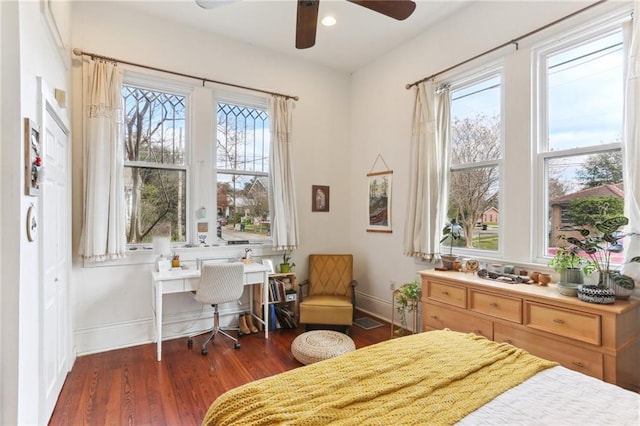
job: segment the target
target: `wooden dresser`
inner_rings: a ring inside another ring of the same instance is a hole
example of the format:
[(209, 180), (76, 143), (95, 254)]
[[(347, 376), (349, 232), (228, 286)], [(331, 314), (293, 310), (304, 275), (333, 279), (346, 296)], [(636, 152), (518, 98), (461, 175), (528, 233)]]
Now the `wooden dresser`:
[(496, 341), (510, 343), (540, 357), (556, 361), (566, 367), (637, 392), (640, 391), (640, 299), (635, 298), (610, 305), (601, 305), (582, 302), (577, 298), (560, 295), (553, 284), (546, 287), (534, 285), (501, 283), (461, 272), (428, 270), (419, 272), (422, 277), (422, 331), (447, 328), (457, 331), (475, 333)]

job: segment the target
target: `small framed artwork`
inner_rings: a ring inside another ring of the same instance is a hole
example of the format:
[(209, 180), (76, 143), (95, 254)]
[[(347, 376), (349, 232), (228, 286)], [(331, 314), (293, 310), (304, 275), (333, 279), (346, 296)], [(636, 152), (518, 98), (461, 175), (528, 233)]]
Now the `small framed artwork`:
[(392, 187), (391, 185), (392, 171), (381, 171), (367, 174), (369, 191), (368, 192), (368, 223), (367, 232), (383, 232), (392, 233), (391, 220), (391, 191)]
[(25, 153), (25, 195), (34, 196), (38, 195), (40, 191), (40, 175), (42, 168), (42, 153), (39, 128), (33, 120), (25, 117), (25, 139), (24, 143)]
[(329, 212), (330, 200), (330, 187), (328, 186), (312, 185), (312, 212)]

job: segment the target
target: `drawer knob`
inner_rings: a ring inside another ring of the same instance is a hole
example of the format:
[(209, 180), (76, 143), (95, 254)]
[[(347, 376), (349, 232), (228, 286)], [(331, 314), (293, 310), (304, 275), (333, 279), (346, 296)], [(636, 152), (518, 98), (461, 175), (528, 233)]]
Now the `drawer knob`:
[(511, 339), (507, 339), (503, 342), (510, 344), (511, 344), (513, 343)]
[(564, 324), (565, 322), (564, 320), (560, 319), (554, 319), (553, 322), (559, 324)]
[(446, 296), (450, 296), (449, 295), (448, 291), (443, 291), (442, 294)]
[(497, 303), (493, 302), (489, 304), (491, 305), (489, 306), (496, 308), (499, 306)]
[(585, 368), (585, 365), (581, 362), (572, 362), (573, 365), (579, 368)]
[(435, 320), (438, 320), (438, 317), (434, 315), (431, 315), (430, 317)]

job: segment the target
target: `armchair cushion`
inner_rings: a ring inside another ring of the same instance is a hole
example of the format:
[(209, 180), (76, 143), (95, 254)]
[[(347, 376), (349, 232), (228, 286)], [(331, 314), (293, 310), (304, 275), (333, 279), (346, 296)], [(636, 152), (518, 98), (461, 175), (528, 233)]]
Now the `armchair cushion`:
[(352, 322), (353, 310), (350, 297), (343, 296), (323, 295), (313, 295), (304, 299), (300, 306), (300, 322), (304, 324), (317, 324), (340, 325), (345, 325), (350, 326)]

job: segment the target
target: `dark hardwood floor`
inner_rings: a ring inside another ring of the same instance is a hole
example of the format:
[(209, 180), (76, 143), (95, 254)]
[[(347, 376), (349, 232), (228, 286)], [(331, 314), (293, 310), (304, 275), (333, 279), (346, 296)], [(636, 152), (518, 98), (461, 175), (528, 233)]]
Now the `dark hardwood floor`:
[[(241, 336), (241, 349), (234, 349), (231, 341), (221, 336), (216, 337), (215, 342), (209, 345), (209, 355), (201, 356), (199, 343), (203, 337), (196, 337), (193, 350), (188, 349), (185, 338), (163, 342), (162, 362), (156, 361), (156, 344), (147, 344), (134, 347), (78, 357), (66, 380), (49, 424), (56, 425), (199, 425), (209, 406), (217, 396), (228, 390), (248, 382), (303, 366), (291, 356), (290, 347), (294, 338), (304, 329), (271, 331), (268, 341), (262, 333)], [(350, 334), (358, 349), (390, 338), (390, 326), (385, 321), (383, 326), (368, 330), (352, 325)]]

